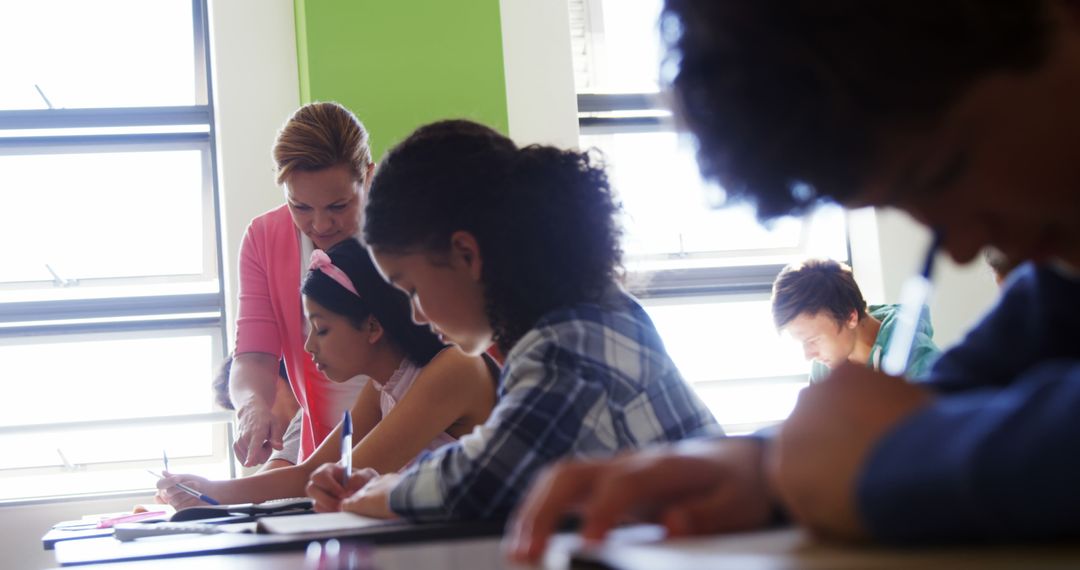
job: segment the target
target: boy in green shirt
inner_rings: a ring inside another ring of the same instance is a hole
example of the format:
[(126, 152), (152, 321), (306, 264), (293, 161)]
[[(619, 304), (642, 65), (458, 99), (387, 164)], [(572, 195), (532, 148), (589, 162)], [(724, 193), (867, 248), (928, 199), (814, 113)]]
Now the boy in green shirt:
[[(811, 259), (804, 262), (789, 265), (782, 270), (773, 284), (772, 313), (778, 331), (787, 333), (802, 345), (805, 358), (813, 361), (810, 377), (811, 384), (824, 379), (833, 368), (846, 361), (864, 365), (877, 370), (896, 324), (899, 305), (867, 305), (849, 267), (844, 264), (828, 259)], [(907, 373), (911, 379), (917, 379), (927, 372), (940, 352), (933, 342), (928, 310), (925, 306), (920, 316)]]

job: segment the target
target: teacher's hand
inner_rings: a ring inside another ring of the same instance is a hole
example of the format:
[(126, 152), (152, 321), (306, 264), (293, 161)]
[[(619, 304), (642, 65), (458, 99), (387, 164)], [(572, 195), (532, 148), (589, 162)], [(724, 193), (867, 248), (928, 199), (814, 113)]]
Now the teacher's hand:
[(264, 463), (268, 460), (273, 450), (280, 450), (283, 446), (283, 435), (288, 423), (274, 416), (269, 406), (256, 399), (252, 399), (245, 403), (237, 409), (237, 428), (238, 434), (233, 445), (234, 452), (238, 460), (247, 468)]

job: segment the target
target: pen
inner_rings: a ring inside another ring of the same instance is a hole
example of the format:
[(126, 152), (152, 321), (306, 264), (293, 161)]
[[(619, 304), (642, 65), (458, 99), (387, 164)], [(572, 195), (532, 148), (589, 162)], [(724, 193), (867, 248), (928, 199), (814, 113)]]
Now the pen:
[(164, 472), (169, 472), (169, 467), (167, 455), (165, 450), (163, 448), (162, 453), (164, 469)]
[[(177, 483), (174, 485), (186, 493), (203, 501), (211, 505), (220, 505), (220, 502), (207, 495), (204, 494), (198, 491), (193, 488), (182, 483)], [(163, 478), (160, 474), (148, 469), (147, 472), (160, 479)]]
[(882, 371), (893, 376), (901, 376), (906, 372), (917, 332), (919, 318), (931, 292), (931, 284), (930, 280), (935, 256), (941, 244), (941, 234), (936, 231), (928, 249), (921, 273), (908, 279), (903, 285), (900, 298), (901, 307), (897, 315), (897, 324), (881, 365)]
[(352, 463), (352, 424), (350, 411), (346, 410), (344, 414), (341, 444), (342, 461), (344, 467), (344, 471), (342, 483), (343, 487), (347, 488), (348, 482), (350, 476)]

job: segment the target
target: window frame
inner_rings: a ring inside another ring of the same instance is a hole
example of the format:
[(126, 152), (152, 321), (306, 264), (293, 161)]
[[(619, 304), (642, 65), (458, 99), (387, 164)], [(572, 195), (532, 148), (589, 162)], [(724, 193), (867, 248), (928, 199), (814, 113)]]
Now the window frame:
[[(97, 278), (71, 283), (62, 274), (49, 281), (0, 282), (0, 292), (29, 293), (14, 301), (0, 301), (0, 344), (30, 337), (68, 339), (76, 336), (134, 332), (167, 337), (182, 331), (211, 330), (211, 363), (219, 363), (228, 352), (225, 314), (225, 298), (215, 116), (213, 105), (207, 0), (192, 0), (195, 105), (183, 106), (0, 110), (0, 156), (114, 151), (199, 150), (202, 161), (201, 194), (203, 229), (203, 264), (200, 274)], [(27, 424), (0, 426), (0, 435), (48, 432), (68, 432), (112, 428), (214, 424), (211, 456), (203, 458), (209, 461), (228, 461), (229, 474), (236, 476), (232, 447), (232, 411), (210, 411), (203, 413), (69, 422), (61, 424)], [(65, 500), (69, 494), (0, 500), (5, 505)], [(47, 293), (76, 284), (89, 286), (73, 299)], [(33, 474), (51, 474), (73, 470), (62, 462), (54, 466), (32, 467)], [(115, 468), (119, 462), (92, 463), (94, 470)], [(107, 495), (124, 495), (153, 488), (149, 481), (145, 489), (103, 493)], [(18, 473), (26, 469), (0, 470), (0, 480)], [(136, 462), (138, 467), (160, 468), (160, 463)], [(209, 382), (213, 370), (207, 370), (207, 401), (210, 397)]]
[[(725, 303), (769, 300), (773, 282), (790, 259), (810, 255), (810, 217), (805, 217), (799, 247), (707, 252), (670, 252), (661, 254), (627, 255), (626, 287), (645, 307), (705, 303)], [(665, 92), (623, 92), (577, 91), (579, 136), (660, 133), (678, 132)], [(585, 56), (584, 60), (574, 62), (575, 73), (597, 65), (596, 57), (603, 55), (603, 47), (598, 52), (591, 43), (590, 34), (603, 33), (601, 0), (569, 0), (571, 12), (571, 35), (575, 58)], [(794, 384), (807, 380), (810, 364), (806, 363), (806, 374), (784, 374), (749, 378), (686, 378), (691, 385), (707, 389)], [(773, 425), (776, 421), (726, 422), (719, 418), (729, 433), (746, 433)], [(844, 262), (851, 264), (850, 220), (844, 212), (843, 242)]]

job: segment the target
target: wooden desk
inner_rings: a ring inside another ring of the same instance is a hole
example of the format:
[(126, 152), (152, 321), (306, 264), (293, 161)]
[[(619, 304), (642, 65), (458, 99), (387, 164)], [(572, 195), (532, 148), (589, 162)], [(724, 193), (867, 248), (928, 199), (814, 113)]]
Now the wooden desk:
[[(636, 527), (625, 530), (601, 547), (589, 551), (586, 559), (601, 560), (610, 567), (622, 570), (697, 569), (780, 570), (861, 569), (999, 569), (1012, 568), (1035, 569), (1080, 568), (1080, 544), (1062, 544), (1038, 546), (1006, 546), (929, 549), (893, 549), (877, 547), (856, 548), (814, 542), (798, 529), (784, 529), (664, 542), (657, 542), (658, 532), (654, 527)], [(503, 560), (499, 538), (484, 538), (444, 542), (381, 546), (375, 549), (375, 569), (493, 570), (528, 568), (511, 564)], [(239, 554), (151, 560), (76, 567), (98, 570), (181, 570), (197, 566), (201, 570), (304, 569), (304, 552), (292, 551), (279, 553)], [(580, 538), (572, 535), (559, 535), (553, 542), (542, 567), (564, 569), (570, 566), (571, 553), (581, 546)]]
[[(612, 542), (578, 555), (579, 559), (602, 561), (604, 566), (626, 570), (651, 570), (661, 568), (676, 568), (682, 570), (742, 569), (746, 570), (905, 569), (1003, 569), (1008, 568), (1039, 569), (1080, 568), (1080, 543), (1044, 545), (1008, 545), (998, 546), (900, 549), (894, 548), (829, 544), (815, 541), (799, 528), (784, 529), (659, 542), (655, 528), (650, 539), (647, 529), (635, 540), (633, 535), (625, 536), (623, 541)], [(564, 542), (560, 549), (581, 546)]]

